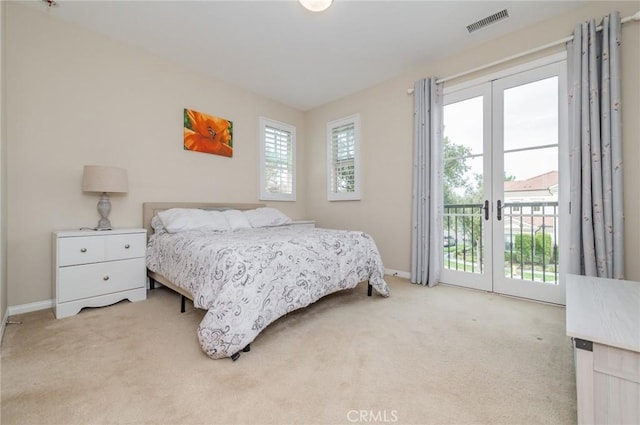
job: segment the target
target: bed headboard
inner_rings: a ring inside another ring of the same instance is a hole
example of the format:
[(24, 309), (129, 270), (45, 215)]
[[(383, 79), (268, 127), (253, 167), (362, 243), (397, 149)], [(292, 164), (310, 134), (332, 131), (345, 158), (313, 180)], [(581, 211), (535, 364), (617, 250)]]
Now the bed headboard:
[(151, 226), (151, 220), (156, 213), (165, 210), (173, 208), (216, 209), (224, 210), (228, 209), (247, 210), (265, 207), (265, 204), (253, 203), (207, 203), (185, 202), (145, 202), (143, 205), (143, 227), (147, 230), (147, 234), (149, 237), (153, 233), (153, 229)]

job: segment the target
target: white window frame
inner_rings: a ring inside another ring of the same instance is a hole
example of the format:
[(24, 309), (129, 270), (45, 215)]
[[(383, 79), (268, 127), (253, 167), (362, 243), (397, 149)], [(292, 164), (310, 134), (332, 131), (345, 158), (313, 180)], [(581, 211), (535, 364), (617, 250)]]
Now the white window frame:
[[(360, 141), (361, 137), (360, 114), (355, 114), (332, 121), (327, 123), (327, 196), (329, 201), (338, 201), (361, 200), (360, 160)], [(354, 150), (354, 157), (353, 161), (354, 169), (354, 183), (353, 190), (348, 192), (337, 192), (334, 187), (335, 169), (333, 150), (333, 137), (334, 129), (353, 124), (354, 134), (353, 146)]]
[[(296, 127), (291, 125), (287, 124), (264, 117), (260, 117), (259, 121), (260, 133), (260, 200), (277, 201), (296, 201)], [(266, 157), (265, 152), (267, 136), (266, 131), (267, 127), (289, 133), (291, 138), (292, 160), (289, 170), (291, 174), (291, 193), (279, 192), (273, 192), (267, 191), (266, 186), (267, 181), (266, 174)]]
[[(444, 88), (444, 101), (445, 105), (466, 97), (476, 89), (483, 90), (479, 87), (488, 84), (492, 87), (489, 93), (494, 103), (493, 89), (501, 90), (500, 86), (508, 79), (520, 74), (538, 73), (541, 78), (548, 77), (543, 69), (553, 65), (557, 66), (559, 105), (566, 105), (558, 108), (558, 166), (560, 191), (558, 195), (558, 204), (561, 208), (559, 215), (559, 223), (569, 223), (568, 190), (569, 186), (568, 159), (567, 111), (566, 52), (560, 52), (555, 54), (493, 73), (449, 87)], [(462, 276), (462, 272), (453, 271), (443, 268), (440, 281), (457, 285), (558, 304), (565, 304), (565, 279), (567, 267), (568, 240), (569, 226), (563, 225), (559, 227), (558, 237), (560, 250), (559, 264), (560, 268), (558, 285), (548, 285), (548, 289), (558, 288), (554, 294), (547, 296), (542, 293), (546, 291), (545, 285), (530, 285), (525, 281), (523, 286), (518, 283), (510, 287), (499, 282), (494, 273), (488, 283), (474, 277), (473, 281)], [(500, 225), (493, 224), (493, 232), (488, 232), (488, 236), (494, 240), (488, 241), (492, 254), (484, 255), (489, 265), (486, 270), (501, 270), (500, 266), (494, 264), (494, 260), (504, 248), (505, 241), (502, 247), (498, 248), (500, 241), (505, 240), (499, 234)], [(483, 137), (493, 140), (497, 132), (503, 131), (503, 122), (498, 118), (504, 109), (494, 109), (493, 105), (484, 108), (491, 111), (492, 119), (486, 118), (484, 128), (490, 134)], [(489, 192), (499, 193), (504, 184), (502, 180), (494, 178), (494, 187)], [(522, 207), (521, 214), (531, 214), (531, 207)], [(491, 143), (491, 149), (485, 149), (486, 154), (493, 156)], [(514, 291), (515, 287), (523, 290)], [(487, 195), (484, 199), (492, 199)], [(499, 170), (504, 165), (500, 163)], [(512, 200), (525, 200), (521, 198)]]

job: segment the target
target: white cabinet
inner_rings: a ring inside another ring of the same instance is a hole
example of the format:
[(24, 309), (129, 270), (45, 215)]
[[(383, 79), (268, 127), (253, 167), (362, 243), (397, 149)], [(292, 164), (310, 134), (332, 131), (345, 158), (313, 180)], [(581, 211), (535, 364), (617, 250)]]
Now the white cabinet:
[(58, 231), (53, 233), (53, 272), (55, 288), (55, 316), (59, 319), (77, 314), (83, 307), (99, 307), (109, 305), (124, 299), (128, 299), (134, 302), (146, 299), (146, 265), (145, 261), (146, 245), (146, 229), (119, 229), (107, 231)]
[(636, 282), (583, 276), (567, 275), (567, 298), (566, 313), (567, 335), (573, 338), (575, 346), (577, 400), (577, 414), (578, 424), (640, 424), (640, 283)]

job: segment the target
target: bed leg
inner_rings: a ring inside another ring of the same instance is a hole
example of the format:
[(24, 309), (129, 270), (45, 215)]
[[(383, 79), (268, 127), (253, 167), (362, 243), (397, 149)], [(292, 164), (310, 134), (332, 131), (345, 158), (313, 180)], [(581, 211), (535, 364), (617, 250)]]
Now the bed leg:
[[(241, 352), (239, 351), (230, 356), (230, 357), (234, 362), (238, 360), (240, 358), (241, 354)], [(247, 345), (240, 351), (245, 352), (249, 352), (250, 350), (250, 344)]]
[(369, 282), (368, 284), (367, 295), (370, 296), (372, 296), (372, 286)]
[(150, 290), (156, 289), (155, 288), (155, 280), (153, 278), (149, 277), (149, 286)]
[(181, 295), (181, 313), (184, 313), (185, 311), (185, 307), (186, 297), (183, 295)]

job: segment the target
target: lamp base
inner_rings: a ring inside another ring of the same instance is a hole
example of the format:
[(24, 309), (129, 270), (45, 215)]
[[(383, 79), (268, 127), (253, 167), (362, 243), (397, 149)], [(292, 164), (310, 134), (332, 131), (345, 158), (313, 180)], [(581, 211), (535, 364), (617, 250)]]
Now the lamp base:
[(109, 230), (113, 230), (113, 229), (109, 220), (108, 221), (107, 219), (105, 224), (102, 219), (99, 222), (97, 227), (92, 230), (100, 231)]
[(99, 221), (98, 226), (94, 229), (99, 231), (108, 230), (113, 230), (108, 216), (111, 210), (111, 205), (108, 194), (104, 191), (97, 205), (97, 209), (101, 217)]

